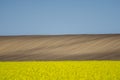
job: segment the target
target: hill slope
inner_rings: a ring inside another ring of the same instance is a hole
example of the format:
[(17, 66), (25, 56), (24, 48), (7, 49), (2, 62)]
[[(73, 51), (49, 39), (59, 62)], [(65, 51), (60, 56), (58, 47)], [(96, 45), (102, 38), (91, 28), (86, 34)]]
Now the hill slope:
[(120, 34), (98, 34), (94, 35), (62, 35), (44, 36), (1, 36), (0, 39), (0, 61), (4, 61), (13, 60), (17, 61), (21, 60), (25, 61), (34, 60), (120, 60)]

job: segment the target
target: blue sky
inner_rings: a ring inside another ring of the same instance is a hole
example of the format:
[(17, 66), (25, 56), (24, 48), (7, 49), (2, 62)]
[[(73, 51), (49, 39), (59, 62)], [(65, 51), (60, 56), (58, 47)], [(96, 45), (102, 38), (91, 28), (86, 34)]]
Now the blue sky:
[(39, 35), (62, 34), (96, 34), (115, 33), (120, 33), (120, 0), (0, 0), (0, 35)]

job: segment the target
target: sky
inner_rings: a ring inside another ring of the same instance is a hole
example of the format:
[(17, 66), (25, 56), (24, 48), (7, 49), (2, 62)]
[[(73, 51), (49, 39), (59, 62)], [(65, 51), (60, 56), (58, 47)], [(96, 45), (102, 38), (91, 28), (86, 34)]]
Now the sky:
[(0, 0), (0, 35), (52, 35), (71, 34), (113, 34), (120, 33), (120, 0)]

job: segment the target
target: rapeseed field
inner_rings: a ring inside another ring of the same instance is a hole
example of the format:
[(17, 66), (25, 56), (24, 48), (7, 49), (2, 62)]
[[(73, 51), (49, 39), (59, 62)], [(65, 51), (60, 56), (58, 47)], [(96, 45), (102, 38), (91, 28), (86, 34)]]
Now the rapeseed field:
[(22, 61), (20, 62), (0, 62), (0, 80), (120, 80), (120, 61)]

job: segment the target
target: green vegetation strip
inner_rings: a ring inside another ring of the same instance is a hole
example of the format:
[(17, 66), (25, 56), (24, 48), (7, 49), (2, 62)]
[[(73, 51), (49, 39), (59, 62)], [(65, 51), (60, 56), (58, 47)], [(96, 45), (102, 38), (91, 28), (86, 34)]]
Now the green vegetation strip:
[(120, 80), (120, 61), (31, 61), (27, 62), (27, 61), (25, 62), (0, 62), (0, 80)]

